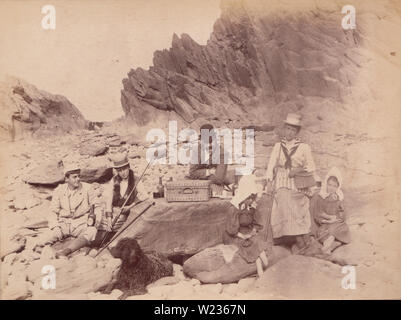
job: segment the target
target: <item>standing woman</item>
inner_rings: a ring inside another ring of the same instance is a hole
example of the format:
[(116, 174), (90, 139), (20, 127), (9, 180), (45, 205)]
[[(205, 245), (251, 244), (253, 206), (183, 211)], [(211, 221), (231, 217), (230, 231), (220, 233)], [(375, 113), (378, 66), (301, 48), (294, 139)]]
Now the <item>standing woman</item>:
[(313, 177), (315, 169), (315, 165), (313, 160), (310, 146), (306, 143), (302, 143), (298, 137), (301, 127), (301, 116), (290, 112), (284, 122), (284, 135), (283, 139), (275, 144), (270, 157), (267, 170), (267, 181), (268, 191), (274, 190), (274, 197), (271, 221), (273, 238), (280, 238), (286, 236), (294, 236), (296, 241), (296, 246), (293, 250), (297, 251), (308, 244), (308, 235), (311, 230), (311, 221), (309, 209), (309, 199), (307, 195), (311, 187), (315, 185), (315, 181)]

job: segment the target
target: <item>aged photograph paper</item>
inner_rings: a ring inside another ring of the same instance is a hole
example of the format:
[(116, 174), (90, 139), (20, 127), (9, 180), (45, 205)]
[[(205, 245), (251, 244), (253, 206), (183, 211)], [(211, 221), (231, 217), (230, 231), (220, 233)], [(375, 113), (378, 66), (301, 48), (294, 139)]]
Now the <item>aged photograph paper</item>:
[(393, 0), (84, 0), (0, 1), (0, 300), (148, 300), (401, 299), (400, 215), (401, 97), (401, 1)]

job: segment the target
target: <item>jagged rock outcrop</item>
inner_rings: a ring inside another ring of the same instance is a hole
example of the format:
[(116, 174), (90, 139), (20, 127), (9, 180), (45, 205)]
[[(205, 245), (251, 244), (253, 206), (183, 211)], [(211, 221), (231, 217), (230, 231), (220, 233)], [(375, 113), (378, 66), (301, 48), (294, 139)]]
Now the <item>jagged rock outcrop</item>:
[(76, 129), (87, 128), (87, 122), (79, 110), (66, 98), (60, 95), (54, 95), (42, 90), (37, 89), (36, 87), (20, 79), (9, 76), (5, 76), (0, 79), (0, 107), (2, 111), (0, 121), (0, 139), (9, 139), (13, 140), (22, 137), (34, 136), (40, 134), (44, 135), (69, 132)]
[(124, 88), (121, 93), (122, 107), (127, 117), (133, 119), (140, 124), (144, 124), (171, 111), (190, 124), (198, 118), (221, 119), (249, 119), (274, 123), (282, 119), (284, 114), (290, 110), (298, 110), (305, 105), (305, 97), (316, 97), (332, 99), (339, 102), (349, 93), (349, 87), (353, 81), (353, 70), (358, 67), (356, 51), (360, 44), (360, 38), (356, 30), (343, 30), (341, 24), (341, 6), (327, 3), (321, 5), (313, 4), (291, 10), (286, 6), (277, 11), (273, 7), (281, 5), (276, 1), (271, 2), (248, 0), (226, 0), (221, 3), (222, 12), (206, 45), (199, 45), (188, 34), (182, 34), (181, 38), (174, 34), (171, 49), (154, 52), (153, 65), (146, 71), (140, 68), (130, 71), (123, 81)]

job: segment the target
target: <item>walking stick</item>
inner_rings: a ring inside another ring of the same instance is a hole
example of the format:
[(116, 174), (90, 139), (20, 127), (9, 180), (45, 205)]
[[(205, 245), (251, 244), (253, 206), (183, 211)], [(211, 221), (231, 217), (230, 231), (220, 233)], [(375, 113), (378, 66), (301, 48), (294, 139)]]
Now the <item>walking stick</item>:
[[(154, 158), (152, 158), (148, 163), (141, 175), (139, 179), (136, 181), (135, 185), (127, 197), (122, 206), (120, 211), (113, 221), (112, 224), (112, 231), (114, 226), (121, 214), (125, 206), (132, 194), (136, 189), (138, 185), (148, 168), (151, 163), (153, 162)], [(101, 242), (99, 247), (101, 247), (103, 244), (109, 232), (106, 232), (106, 233)]]
[(142, 215), (151, 207), (156, 204), (153, 202), (150, 204), (139, 214), (128, 224), (123, 228), (116, 233), (112, 238), (104, 247), (99, 250), (95, 256), (96, 257), (105, 249), (118, 237), (130, 226)]

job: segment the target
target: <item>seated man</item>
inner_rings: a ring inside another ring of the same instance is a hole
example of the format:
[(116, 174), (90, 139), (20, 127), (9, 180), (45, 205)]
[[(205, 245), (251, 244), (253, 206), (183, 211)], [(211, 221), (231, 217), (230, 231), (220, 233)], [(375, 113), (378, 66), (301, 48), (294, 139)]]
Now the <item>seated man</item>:
[(218, 164), (212, 164), (212, 150), (213, 136), (209, 136), (209, 154), (205, 156), (208, 163), (202, 165), (202, 153), (201, 134), (202, 130), (209, 130), (213, 134), (214, 127), (210, 124), (206, 124), (201, 126), (200, 131), (200, 140), (198, 154), (198, 164), (191, 164), (190, 166), (188, 178), (192, 180), (209, 180), (213, 183), (219, 185), (227, 185), (231, 184), (235, 182), (235, 175), (233, 170), (227, 170), (227, 164), (224, 163), (224, 151), (221, 144), (220, 147), (220, 160)]
[[(113, 168), (116, 172), (116, 173), (106, 186), (105, 192), (105, 197), (106, 199), (104, 207), (99, 206), (95, 208), (96, 213), (100, 211), (101, 218), (95, 241), (92, 244), (93, 247), (98, 248), (109, 241), (123, 225), (127, 219), (130, 213), (130, 206), (140, 201), (137, 196), (138, 193), (136, 189), (134, 190), (136, 182), (136, 178), (133, 171), (130, 167), (128, 159), (125, 153), (113, 155)], [(125, 204), (124, 208), (121, 207)]]
[(88, 246), (90, 242), (94, 240), (96, 235), (97, 229), (93, 226), (88, 226), (88, 217), (90, 209), (88, 190), (90, 185), (80, 182), (80, 169), (75, 166), (72, 167), (65, 167), (64, 171), (65, 177), (65, 183), (58, 186), (53, 192), (49, 222), (49, 227), (52, 231), (51, 236), (38, 242), (44, 245), (60, 241), (67, 237), (71, 236), (75, 238), (66, 248), (57, 252), (55, 256), (66, 256), (83, 247)]

